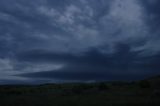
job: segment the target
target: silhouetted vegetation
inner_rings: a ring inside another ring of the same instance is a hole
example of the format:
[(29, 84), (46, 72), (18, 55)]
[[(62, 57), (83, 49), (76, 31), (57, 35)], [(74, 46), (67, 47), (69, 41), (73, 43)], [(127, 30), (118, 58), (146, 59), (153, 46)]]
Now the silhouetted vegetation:
[(122, 82), (92, 83), (81, 83), (59, 84), (48, 84), (36, 86), (0, 86), (0, 106), (159, 106), (160, 104), (160, 89), (157, 87), (160, 80), (155, 80), (151, 79), (153, 80), (145, 80), (134, 82), (128, 83), (130, 82)]
[(151, 86), (150, 82), (146, 80), (143, 80), (139, 82), (139, 86), (142, 88), (150, 88)]
[(100, 83), (98, 86), (98, 89), (101, 91), (110, 89), (108, 88), (110, 87), (106, 85), (108, 84), (102, 83)]

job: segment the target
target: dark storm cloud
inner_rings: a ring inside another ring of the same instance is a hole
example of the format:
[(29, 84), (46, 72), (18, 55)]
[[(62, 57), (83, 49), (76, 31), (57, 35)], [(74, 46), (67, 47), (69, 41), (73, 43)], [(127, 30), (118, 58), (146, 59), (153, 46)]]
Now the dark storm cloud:
[[(67, 63), (67, 66), (64, 67), (60, 69), (54, 70), (48, 70), (44, 72), (40, 72), (30, 73), (20, 75), (20, 76), (32, 78), (44, 78), (52, 80), (54, 79), (56, 80), (81, 81), (96, 80), (94, 81), (115, 80), (130, 80), (141, 79), (147, 76), (151, 76), (154, 75), (159, 74), (160, 63), (159, 65), (158, 61), (160, 58), (160, 56), (151, 57), (149, 58), (147, 57), (143, 58), (139, 57), (137, 52), (130, 52), (130, 48), (126, 45), (122, 44), (118, 44), (117, 50), (119, 50), (117, 52), (111, 55), (107, 55), (103, 54), (96, 50), (92, 50), (80, 56), (69, 56), (65, 54), (58, 55), (53, 53), (46, 53), (39, 55), (32, 55), (34, 54), (27, 55), (27, 59), (30, 60), (30, 58), (33, 59), (32, 62), (37, 61), (44, 61), (44, 58), (49, 60), (48, 61), (56, 62)], [(24, 56), (24, 59), (26, 59), (26, 56)]]
[(160, 15), (160, 11), (159, 13), (160, 7), (159, 8), (160, 1), (156, 0), (141, 0), (144, 2), (142, 2), (146, 9), (148, 14), (148, 18), (147, 16), (148, 20), (147, 18), (149, 25), (150, 23), (149, 27), (152, 27), (150, 28), (154, 31), (152, 32), (159, 30), (160, 26), (160, 19), (159, 21)]
[(159, 48), (160, 42), (159, 32), (160, 24), (160, 17), (159, 6), (160, 2), (157, 0), (91, 0), (93, 1), (85, 0), (13, 0), (1, 0), (0, 3), (0, 74), (0, 80), (6, 79), (9, 83), (11, 79), (32, 82), (30, 81), (44, 79), (56, 81), (56, 79), (69, 80), (96, 80), (119, 79), (135, 79), (142, 76), (157, 74), (159, 73), (160, 47)]

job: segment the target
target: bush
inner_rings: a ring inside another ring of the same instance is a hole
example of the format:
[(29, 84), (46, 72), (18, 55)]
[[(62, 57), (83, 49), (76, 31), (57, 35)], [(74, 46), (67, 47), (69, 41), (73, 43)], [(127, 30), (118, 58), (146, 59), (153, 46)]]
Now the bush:
[(108, 85), (107, 85), (104, 83), (100, 83), (98, 86), (98, 90), (100, 90), (100, 91), (109, 89)]
[(153, 97), (158, 97), (159, 99), (160, 95), (160, 90), (154, 90), (152, 94)]
[(150, 82), (146, 80), (143, 80), (139, 82), (139, 87), (144, 88), (150, 88), (151, 86)]

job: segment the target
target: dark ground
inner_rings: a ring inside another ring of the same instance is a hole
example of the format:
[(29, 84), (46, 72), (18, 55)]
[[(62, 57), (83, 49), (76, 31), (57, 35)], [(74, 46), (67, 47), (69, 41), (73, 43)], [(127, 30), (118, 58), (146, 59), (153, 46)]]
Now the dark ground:
[(91, 83), (83, 84), (85, 83), (55, 84), (49, 84), (34, 86), (12, 85), (4, 85), (0, 86), (0, 106), (160, 106), (160, 77), (155, 77), (147, 80), (132, 82), (131, 83), (125, 82), (117, 82), (95, 83)]

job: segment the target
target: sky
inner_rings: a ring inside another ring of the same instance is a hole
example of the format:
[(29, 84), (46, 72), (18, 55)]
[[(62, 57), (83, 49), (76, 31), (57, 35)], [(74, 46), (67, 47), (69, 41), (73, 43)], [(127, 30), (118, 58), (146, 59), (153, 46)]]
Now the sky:
[(123, 80), (136, 80), (155, 75), (160, 75), (160, 0), (0, 0), (0, 84), (30, 84), (45, 83), (68, 82), (77, 82), (81, 81), (85, 82)]

